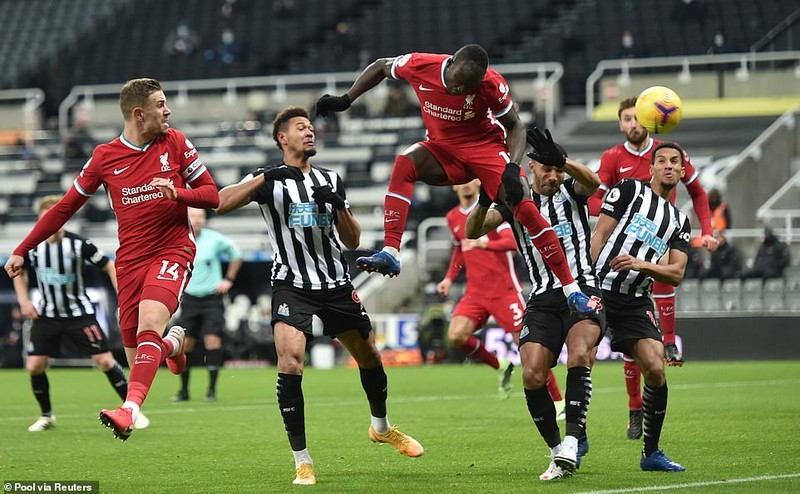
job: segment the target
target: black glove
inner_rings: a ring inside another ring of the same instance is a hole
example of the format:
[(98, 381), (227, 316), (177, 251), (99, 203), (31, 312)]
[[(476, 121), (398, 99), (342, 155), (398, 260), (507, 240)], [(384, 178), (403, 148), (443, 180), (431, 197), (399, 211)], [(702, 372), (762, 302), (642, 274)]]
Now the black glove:
[(323, 206), (326, 202), (332, 205), (335, 210), (340, 210), (346, 207), (345, 201), (339, 194), (333, 191), (330, 185), (313, 186), (312, 188), (313, 192), (312, 197), (318, 206)]
[(508, 162), (502, 176), (502, 183), (505, 187), (506, 196), (505, 201), (508, 205), (514, 207), (521, 202), (524, 196), (523, 186), (520, 177), (520, 169), (519, 165), (513, 162)]
[(534, 127), (527, 130), (527, 141), (533, 148), (532, 152), (527, 154), (527, 156), (544, 165), (553, 166), (561, 168), (565, 165), (566, 157), (564, 153), (558, 148), (553, 139), (549, 130), (545, 129), (544, 134), (538, 127)]
[(478, 201), (479, 205), (483, 207), (488, 209), (492, 205), (493, 201), (486, 191), (485, 191), (481, 185), (480, 189)]
[(332, 112), (339, 112), (347, 110), (351, 105), (351, 101), (349, 96), (346, 92), (343, 96), (334, 96), (327, 94), (325, 94), (316, 101), (316, 116), (329, 117)]
[(290, 179), (303, 182), (304, 178), (302, 171), (296, 167), (285, 165), (280, 165), (268, 168), (259, 168), (255, 174), (262, 173), (265, 180), (280, 181)]

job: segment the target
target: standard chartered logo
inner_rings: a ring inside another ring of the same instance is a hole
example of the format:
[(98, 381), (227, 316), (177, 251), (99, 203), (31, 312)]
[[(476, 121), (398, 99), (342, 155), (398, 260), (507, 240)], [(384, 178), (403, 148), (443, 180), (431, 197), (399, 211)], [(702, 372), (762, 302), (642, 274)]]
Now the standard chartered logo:
[(156, 187), (149, 184), (144, 184), (137, 187), (125, 187), (121, 188), (122, 197), (121, 201), (122, 205), (133, 205), (152, 200), (156, 200), (164, 197), (163, 193)]

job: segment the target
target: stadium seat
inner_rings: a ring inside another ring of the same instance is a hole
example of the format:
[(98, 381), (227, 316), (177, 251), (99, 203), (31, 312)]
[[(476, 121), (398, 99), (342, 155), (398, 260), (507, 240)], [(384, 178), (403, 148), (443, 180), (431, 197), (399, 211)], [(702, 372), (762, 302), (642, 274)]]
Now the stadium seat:
[(685, 279), (676, 291), (677, 300), (676, 301), (676, 310), (683, 312), (694, 312), (700, 310), (699, 293), (699, 280), (695, 279)]
[(784, 282), (783, 278), (778, 278), (776, 279), (769, 279), (765, 281), (763, 289), (763, 295), (764, 309), (770, 311), (780, 311), (784, 310)]
[(787, 278), (785, 286), (785, 309), (791, 311), (800, 311), (800, 277), (795, 278)]
[(741, 288), (741, 281), (738, 279), (727, 279), (722, 281), (721, 290), (721, 305), (722, 309), (727, 311), (736, 310), (741, 310), (742, 305)]
[(762, 311), (763, 307), (762, 289), (763, 281), (760, 279), (748, 279), (743, 282), (742, 287), (742, 309), (753, 312)]
[(701, 309), (699, 310), (708, 311), (721, 310), (720, 285), (720, 279), (715, 278), (701, 280), (699, 294)]

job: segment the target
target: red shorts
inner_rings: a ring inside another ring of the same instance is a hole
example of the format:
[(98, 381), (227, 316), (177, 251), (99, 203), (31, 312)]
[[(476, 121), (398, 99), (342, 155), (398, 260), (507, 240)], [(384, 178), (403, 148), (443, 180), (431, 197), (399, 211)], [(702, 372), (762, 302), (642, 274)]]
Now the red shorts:
[(465, 293), (454, 309), (453, 316), (462, 315), (474, 321), (476, 330), (485, 325), (490, 315), (494, 317), (499, 326), (509, 333), (521, 331), (525, 308), (525, 302), (521, 294), (514, 290), (510, 290), (500, 297), (491, 299), (479, 294)]
[(430, 151), (442, 166), (448, 177), (447, 182), (438, 185), (451, 185), (467, 183), (477, 178), (481, 180), (481, 184), (484, 189), (494, 199), (500, 187), (502, 175), (506, 165), (511, 160), (505, 143), (477, 141), (473, 144), (460, 144), (456, 145), (437, 141), (424, 141), (419, 143)]
[(176, 253), (165, 253), (141, 263), (133, 269), (117, 269), (118, 285), (118, 295), (120, 315), (120, 324), (123, 346), (129, 348), (135, 348), (137, 330), (139, 323), (139, 305), (142, 300), (155, 300), (165, 305), (172, 314), (176, 311), (191, 276), (192, 262), (183, 255)]

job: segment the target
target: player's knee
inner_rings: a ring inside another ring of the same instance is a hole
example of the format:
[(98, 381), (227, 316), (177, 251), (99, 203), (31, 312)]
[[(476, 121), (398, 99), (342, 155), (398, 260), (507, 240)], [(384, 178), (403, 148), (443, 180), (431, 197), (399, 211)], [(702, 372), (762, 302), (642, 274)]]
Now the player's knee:
[(547, 379), (547, 369), (536, 369), (528, 367), (525, 367), (523, 371), (523, 381), (525, 389), (535, 390), (545, 387)]
[(26, 368), (30, 376), (35, 376), (40, 375), (44, 373), (46, 369), (47, 365), (47, 361), (44, 359), (36, 359), (28, 358), (26, 364)]
[(101, 371), (105, 372), (114, 367), (116, 362), (113, 356), (110, 352), (106, 352), (100, 354), (92, 355), (92, 360), (96, 367)]

